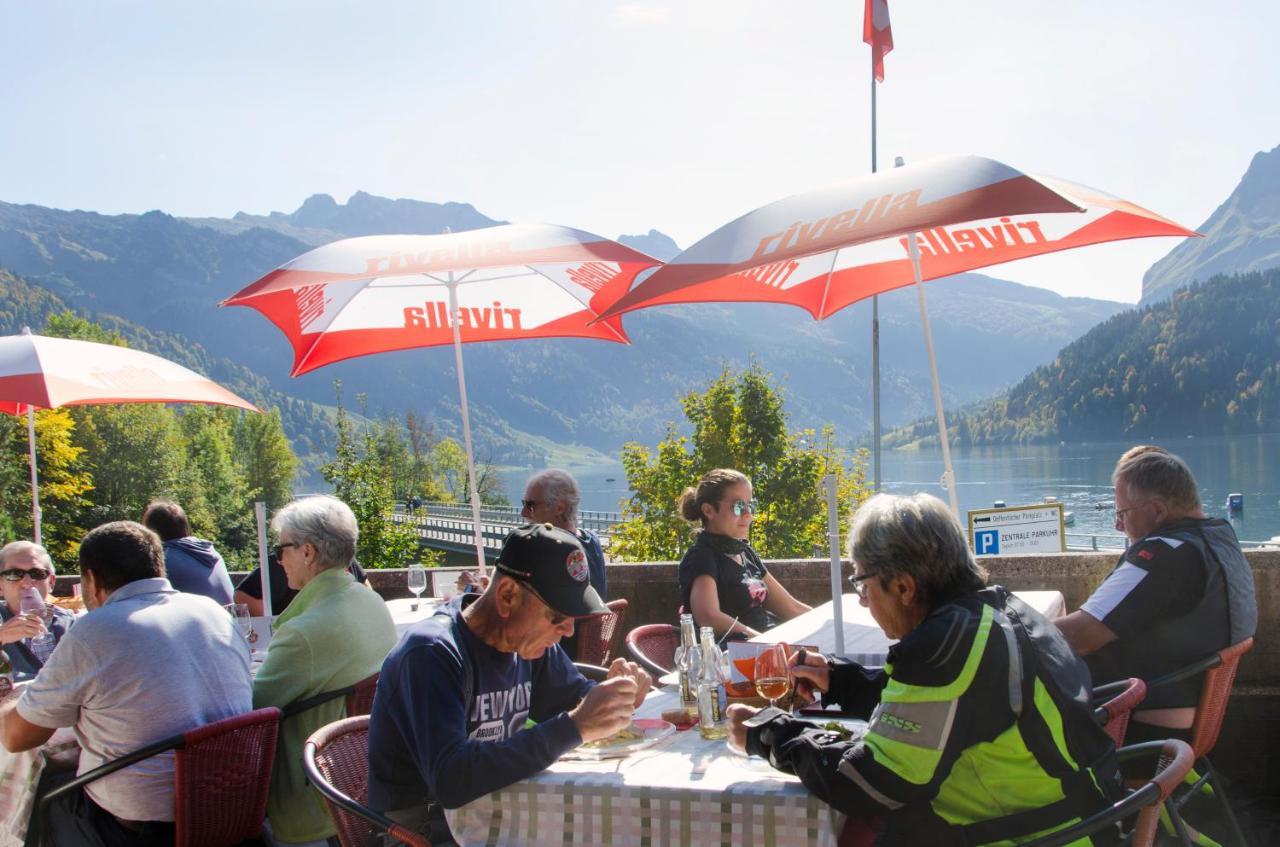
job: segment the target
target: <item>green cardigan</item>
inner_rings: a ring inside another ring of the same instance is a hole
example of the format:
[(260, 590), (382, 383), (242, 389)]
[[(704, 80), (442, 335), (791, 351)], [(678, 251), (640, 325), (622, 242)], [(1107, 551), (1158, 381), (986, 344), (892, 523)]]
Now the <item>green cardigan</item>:
[[(324, 570), (307, 583), (277, 619), (266, 659), (255, 679), (253, 689), (253, 707), (284, 706), (320, 693), (347, 687), (377, 672), (398, 638), (388, 608), (377, 593), (357, 583), (345, 569)], [(281, 726), (268, 801), (268, 815), (274, 835), (281, 840), (297, 842), (320, 840), (335, 834), (335, 830), (323, 806), (320, 795), (307, 783), (302, 762), (302, 750), (306, 739), (318, 728), (345, 717), (345, 704), (341, 697), (286, 720)]]

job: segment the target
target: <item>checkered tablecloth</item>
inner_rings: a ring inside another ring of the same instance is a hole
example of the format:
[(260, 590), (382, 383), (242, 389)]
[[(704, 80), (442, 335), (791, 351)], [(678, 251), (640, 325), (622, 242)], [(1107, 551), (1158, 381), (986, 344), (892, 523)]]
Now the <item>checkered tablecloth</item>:
[(72, 729), (57, 729), (48, 742), (34, 750), (11, 754), (0, 745), (0, 847), (21, 847), (24, 841), (34, 804), (38, 784), (49, 758), (57, 754), (77, 749), (78, 744)]
[[(787, 847), (791, 845), (834, 845), (845, 818), (811, 795), (795, 777), (776, 771), (760, 760), (744, 758), (728, 750), (725, 741), (706, 741), (694, 729), (674, 734), (654, 746), (625, 758), (596, 762), (562, 761), (540, 774), (446, 813), (456, 840), (462, 845), (524, 844), (532, 847), (606, 844), (612, 847), (646, 847), (650, 845), (720, 845), (724, 847)], [(658, 717), (662, 710), (678, 705), (670, 692), (654, 692), (637, 713), (640, 717)]]

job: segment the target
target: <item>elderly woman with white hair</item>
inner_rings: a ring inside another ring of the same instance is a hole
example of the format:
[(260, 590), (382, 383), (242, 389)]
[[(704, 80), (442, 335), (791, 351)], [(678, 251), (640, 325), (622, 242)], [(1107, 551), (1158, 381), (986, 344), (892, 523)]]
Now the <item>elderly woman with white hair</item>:
[[(20, 539), (0, 547), (0, 595), (3, 599), (0, 609), (0, 647), (8, 657), (14, 672), (21, 676), (34, 676), (41, 670), (59, 641), (75, 620), (73, 613), (51, 605), (47, 607), (47, 622), (34, 615), (21, 615), (21, 598), (24, 591), (35, 590), (47, 604), (55, 579), (52, 560), (44, 546)], [(47, 631), (53, 635), (52, 639), (40, 638)]]
[(849, 740), (773, 709), (759, 712), (738, 704), (729, 708), (733, 740), (749, 752), (767, 757), (776, 768), (796, 773), (810, 790), (840, 811), (864, 819), (882, 819), (877, 844), (966, 844), (1017, 843), (1101, 811), (1121, 795), (1113, 744), (1091, 715), (1089, 674), (1053, 624), (1003, 588), (985, 585), (986, 574), (974, 561), (958, 523), (941, 501), (928, 495), (900, 496), (881, 494), (864, 503), (852, 519), (850, 549), (860, 601), (895, 644), (882, 670), (810, 654), (793, 669), (802, 696), (820, 692), (823, 700), (870, 720), (865, 736)]
[[(273, 549), (297, 595), (278, 619), (265, 662), (254, 680), (253, 707), (284, 706), (319, 694), (348, 687), (378, 671), (397, 639), (390, 613), (379, 595), (357, 584), (346, 568), (355, 555), (358, 532), (356, 519), (347, 505), (331, 496), (313, 496), (291, 502), (276, 513), (271, 524), (279, 540)], [(336, 832), (321, 803), (320, 795), (306, 782), (301, 751), (307, 737), (318, 728), (344, 716), (344, 699), (338, 698), (289, 718), (282, 726), (268, 801), (268, 819), (275, 843), (323, 842)]]

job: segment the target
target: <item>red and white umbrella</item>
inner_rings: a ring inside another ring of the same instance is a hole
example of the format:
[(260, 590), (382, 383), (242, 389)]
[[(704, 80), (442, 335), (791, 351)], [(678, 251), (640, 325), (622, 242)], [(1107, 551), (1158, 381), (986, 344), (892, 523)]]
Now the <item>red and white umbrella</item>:
[(820, 320), (859, 300), (913, 283), (908, 233), (921, 234), (920, 277), (926, 281), (1010, 261), (1103, 242), (1154, 236), (1190, 236), (1195, 232), (1135, 204), (1065, 180), (1026, 174), (1000, 162), (976, 156), (953, 155), (864, 176), (779, 200), (740, 217), (703, 238), (626, 293), (603, 314), (607, 317), (662, 304), (705, 302), (775, 302), (798, 306)]
[(629, 344), (619, 317), (600, 319), (601, 310), (628, 290), (638, 273), (661, 263), (655, 259), (611, 240), (579, 230), (553, 225), (502, 225), (484, 229), (437, 235), (397, 235), (350, 238), (319, 247), (279, 267), (223, 302), (258, 309), (287, 336), (294, 350), (294, 377), (334, 362), (380, 352), (453, 344), (458, 376), (478, 564), (483, 571), (484, 561), (461, 343), (529, 338), (584, 337)]
[[(1010, 261), (1107, 241), (1155, 236), (1188, 236), (1196, 233), (1135, 204), (1065, 180), (1026, 174), (1002, 163), (978, 156), (951, 156), (875, 173), (777, 201), (747, 214), (713, 232), (645, 278), (603, 313), (606, 319), (637, 309), (666, 304), (702, 302), (777, 302), (801, 307), (820, 320), (859, 300), (904, 286)], [(944, 460), (944, 478), (954, 510), (958, 511), (923, 287), (918, 288)]]
[(0, 337), (0, 411), (27, 415), (31, 478), (34, 539), (39, 544), (41, 533), (35, 448), (34, 410), (66, 406), (145, 402), (218, 404), (259, 412), (254, 405), (194, 371), (163, 358), (138, 350), (93, 342), (36, 335), (24, 328), (23, 334)]

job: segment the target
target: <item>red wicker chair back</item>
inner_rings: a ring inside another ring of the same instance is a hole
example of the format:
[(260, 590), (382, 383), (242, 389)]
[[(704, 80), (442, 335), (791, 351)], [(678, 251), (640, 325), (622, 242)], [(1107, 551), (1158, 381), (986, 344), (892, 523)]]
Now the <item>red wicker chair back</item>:
[(376, 672), (369, 677), (355, 684), (354, 689), (346, 698), (346, 717), (352, 717), (370, 714), (379, 674)]
[(1125, 690), (1098, 708), (1102, 716), (1104, 729), (1118, 747), (1123, 745), (1130, 718), (1135, 707), (1140, 704), (1146, 695), (1146, 684), (1139, 678), (1129, 678)]
[(628, 649), (636, 660), (644, 666), (655, 678), (673, 671), (675, 664), (674, 656), (679, 643), (679, 628), (669, 624), (647, 624), (633, 629), (627, 634), (626, 641)]
[[(326, 789), (335, 790), (376, 817), (366, 806), (368, 793), (368, 714), (331, 723), (318, 730), (308, 739), (307, 749), (315, 748), (314, 759), (315, 769), (328, 785), (317, 784), (335, 826), (339, 840), (344, 847), (370, 847), (378, 842), (370, 819), (344, 807), (327, 795)], [(422, 835), (397, 825), (391, 825), (386, 829), (392, 837), (411, 847), (430, 847), (430, 842)]]
[(1216, 745), (1230, 696), (1240, 657), (1252, 648), (1254, 638), (1250, 637), (1219, 652), (1220, 664), (1206, 671), (1192, 731), (1191, 746), (1196, 758), (1206, 756)]
[(616, 599), (606, 604), (610, 610), (609, 614), (594, 615), (581, 621), (577, 628), (577, 654), (575, 662), (606, 667), (617, 654), (624, 630), (623, 624), (628, 606), (627, 599)]
[(206, 725), (184, 733), (185, 745), (175, 751), (175, 844), (179, 847), (226, 847), (260, 835), (266, 814), (267, 798), (281, 715), (279, 708), (268, 707)]

